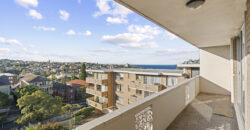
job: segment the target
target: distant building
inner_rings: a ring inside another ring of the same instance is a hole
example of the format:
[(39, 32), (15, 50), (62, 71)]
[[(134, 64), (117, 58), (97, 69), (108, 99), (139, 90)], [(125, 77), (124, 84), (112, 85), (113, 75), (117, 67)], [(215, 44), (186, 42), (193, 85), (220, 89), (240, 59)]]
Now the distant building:
[(0, 73), (0, 77), (4, 77), (8, 78), (9, 81), (12, 86), (18, 83), (18, 80), (17, 75), (9, 73)]
[(0, 91), (6, 94), (10, 95), (10, 92), (11, 84), (8, 79), (7, 77), (1, 76), (0, 77)]
[(76, 92), (76, 88), (75, 88), (71, 86), (59, 83), (53, 83), (53, 88), (52, 86), (53, 92), (52, 96), (53, 95), (54, 96), (58, 96), (62, 98), (63, 100), (63, 102), (72, 103), (74, 103), (75, 99)]
[(44, 77), (37, 75), (35, 75), (31, 73), (24, 75), (24, 77), (20, 79), (20, 82), (19, 87), (22, 87), (28, 85), (33, 85), (38, 87), (44, 91), (50, 93), (48, 94), (52, 94), (53, 92), (52, 87), (52, 83), (53, 81)]
[(200, 74), (200, 64), (179, 64), (176, 66), (183, 69), (183, 72), (186, 77), (187, 78), (191, 78), (196, 76)]
[(72, 80), (68, 82), (66, 82), (66, 84), (71, 86), (75, 87), (88, 86), (88, 83), (86, 81), (77, 79), (76, 80)]
[(93, 97), (87, 99), (88, 104), (105, 113), (113, 110), (108, 108), (120, 108), (136, 101), (143, 98), (158, 92), (166, 88), (171, 87), (186, 79), (182, 76), (183, 72), (182, 70), (169, 70), (147, 69), (134, 69), (124, 68), (122, 69), (113, 69), (91, 70), (87, 70), (88, 76), (86, 80), (89, 84), (89, 86), (86, 90), (87, 93), (93, 95)]
[(66, 82), (66, 84), (72, 86), (72, 89), (73, 87), (76, 91), (76, 95), (75, 93), (76, 99), (77, 100), (81, 100), (83, 95), (84, 94), (79, 92), (79, 88), (85, 86), (85, 87), (89, 85), (90, 84), (83, 80), (75, 79), (77, 80), (72, 80), (68, 82)]

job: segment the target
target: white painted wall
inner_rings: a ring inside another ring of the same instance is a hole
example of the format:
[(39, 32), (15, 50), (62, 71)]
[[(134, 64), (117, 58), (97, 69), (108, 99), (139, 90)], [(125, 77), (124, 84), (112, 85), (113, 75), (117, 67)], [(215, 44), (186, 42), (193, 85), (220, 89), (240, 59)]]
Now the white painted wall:
[(221, 46), (202, 48), (200, 50), (200, 71), (201, 81), (200, 79), (201, 92), (209, 93), (224, 94), (229, 95), (231, 91), (231, 77), (232, 75), (230, 69), (230, 47), (229, 45), (227, 46)]

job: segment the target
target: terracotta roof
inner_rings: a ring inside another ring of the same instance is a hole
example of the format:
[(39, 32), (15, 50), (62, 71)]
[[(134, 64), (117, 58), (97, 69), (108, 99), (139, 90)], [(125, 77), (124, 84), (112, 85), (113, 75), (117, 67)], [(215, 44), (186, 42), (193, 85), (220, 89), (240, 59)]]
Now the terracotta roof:
[(66, 83), (68, 85), (75, 85), (73, 84), (78, 85), (87, 86), (88, 84), (86, 81), (77, 79), (76, 80), (72, 80)]

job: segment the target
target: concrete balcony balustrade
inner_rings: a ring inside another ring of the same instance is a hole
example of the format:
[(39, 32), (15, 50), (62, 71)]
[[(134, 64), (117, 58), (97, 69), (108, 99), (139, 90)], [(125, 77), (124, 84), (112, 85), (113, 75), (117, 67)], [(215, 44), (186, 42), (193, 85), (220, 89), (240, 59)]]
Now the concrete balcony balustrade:
[[(97, 119), (76, 128), (77, 129), (105, 130), (117, 130), (115, 129), (124, 130), (136, 130), (145, 129), (149, 130), (182, 129), (188, 130), (199, 129), (222, 129), (220, 128), (231, 130), (238, 129), (237, 122), (235, 116), (233, 107), (230, 101), (230, 95), (221, 95), (215, 92), (217, 88), (212, 88), (215, 93), (211, 93), (210, 87), (206, 88), (206, 83), (202, 77), (196, 76), (177, 85), (166, 89), (142, 99), (138, 100), (135, 102)], [(92, 100), (88, 100), (91, 104), (95, 105)], [(217, 92), (222, 92), (219, 87)]]
[(108, 107), (108, 104), (107, 103), (103, 103), (97, 102), (94, 100), (94, 97), (90, 97), (89, 99), (88, 97), (86, 101), (88, 102), (86, 103), (100, 110), (102, 110)]
[(108, 92), (106, 91), (99, 91), (95, 89), (93, 88), (95, 87), (88, 87), (90, 88), (86, 88), (86, 93), (97, 96), (103, 97), (108, 95)]

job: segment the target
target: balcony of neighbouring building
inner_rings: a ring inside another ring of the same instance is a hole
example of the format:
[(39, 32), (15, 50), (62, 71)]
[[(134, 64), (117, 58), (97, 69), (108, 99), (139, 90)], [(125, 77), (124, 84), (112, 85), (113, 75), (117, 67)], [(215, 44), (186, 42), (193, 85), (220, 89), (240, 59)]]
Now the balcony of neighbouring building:
[(97, 79), (93, 77), (87, 77), (86, 80), (86, 82), (94, 84), (98, 84), (107, 85), (108, 84), (108, 80), (106, 79)]
[(94, 97), (89, 97), (91, 98), (87, 98), (87, 104), (91, 106), (92, 106), (97, 109), (102, 110), (108, 107), (108, 104), (106, 103), (102, 103), (95, 100)]
[[(76, 129), (80, 129), (85, 128), (93, 130), (102, 130), (125, 129), (136, 129), (134, 130), (144, 129), (148, 130), (179, 129), (191, 130), (196, 129), (222, 129), (233, 130), (238, 129), (238, 127), (234, 109), (233, 104), (231, 104), (230, 94), (225, 90), (213, 84), (200, 76), (196, 76), (177, 85), (154, 94), (143, 99), (138, 100), (135, 102), (104, 116), (76, 128)], [(211, 85), (211, 88), (206, 86)]]
[(98, 90), (93, 87), (89, 87), (87, 88), (86, 89), (86, 93), (93, 95), (102, 97), (107, 96), (108, 92), (106, 91), (104, 91)]

